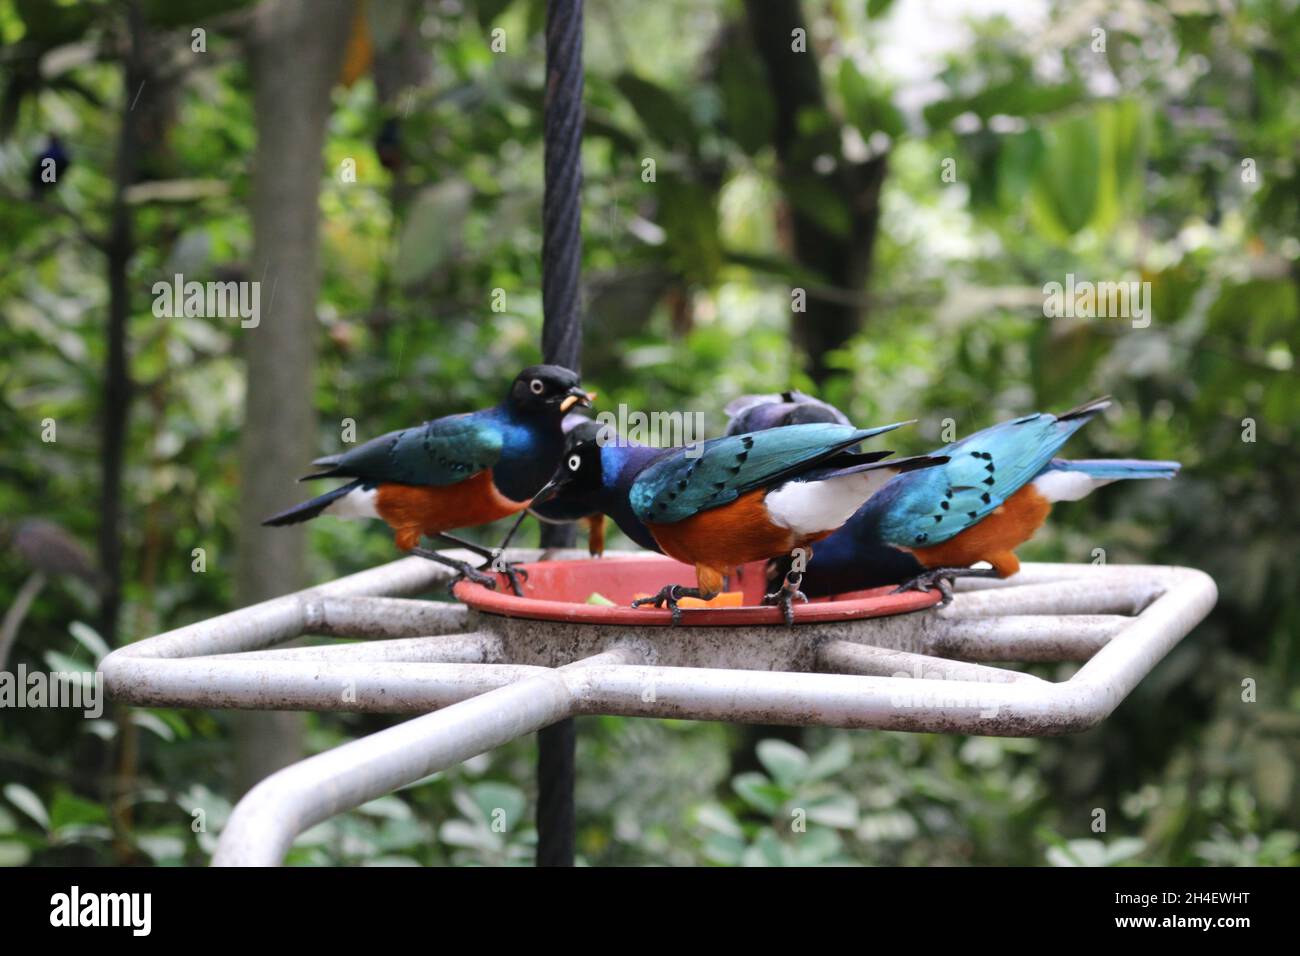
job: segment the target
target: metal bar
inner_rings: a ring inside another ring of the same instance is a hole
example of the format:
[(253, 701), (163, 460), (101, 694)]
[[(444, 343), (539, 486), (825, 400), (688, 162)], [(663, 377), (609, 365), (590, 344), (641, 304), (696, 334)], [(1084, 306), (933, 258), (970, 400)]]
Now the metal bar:
[[(272, 656), (247, 659), (232, 655), (296, 637), (308, 623), (303, 604), (340, 590), (356, 593), (391, 583), (368, 571), (360, 581), (350, 579), (203, 622), (115, 651), (100, 664), (110, 691), (118, 699), (149, 705), (240, 707), (271, 709), (314, 708), (363, 712), (414, 713), (446, 705), (534, 674), (531, 668), (488, 663), (428, 663), (430, 645), (410, 645), (415, 662), (403, 663), (405, 647), (381, 650), (374, 658), (351, 649), (337, 655), (308, 648), (308, 660)], [(1117, 681), (1104, 713), (1213, 605), (1215, 585), (1204, 574), (1183, 569), (1078, 568), (1090, 590), (1107, 594), (1100, 603), (1142, 605), (1150, 593), (1167, 592), (1136, 618), (1030, 616), (1026, 618), (947, 617), (945, 612), (918, 614), (841, 626), (762, 630), (760, 644), (788, 647), (791, 661), (807, 654), (806, 670), (816, 658), (816, 645), (848, 633), (855, 642), (908, 653), (937, 653), (973, 659), (1080, 660), (1099, 647), (1091, 662), (1068, 685)], [(764, 667), (763, 660), (746, 656), (756, 652), (752, 634), (731, 634), (732, 629), (634, 629), (611, 634), (610, 629), (575, 626), (555, 641), (584, 657), (604, 649), (614, 638), (635, 640), (655, 662), (674, 665), (689, 661), (695, 670), (674, 669), (677, 676), (696, 674), (705, 685), (706, 668)], [(698, 712), (682, 711), (691, 698), (671, 704), (638, 701), (632, 711), (646, 715), (740, 720), (761, 712), (760, 721), (870, 725), (874, 712), (866, 702), (858, 712), (832, 717), (820, 707), (822, 695), (833, 697), (843, 685), (818, 682), (830, 676), (778, 673), (807, 697), (790, 701), (785, 715), (772, 713), (771, 697), (748, 708), (740, 697), (731, 716), (708, 707)], [(951, 610), (996, 598), (1007, 612), (1041, 605), (1041, 592), (1022, 604), (1014, 602), (1017, 587), (958, 595)], [(389, 565), (399, 587), (409, 585), (411, 568), (405, 561)], [(512, 633), (519, 623), (496, 619), (497, 635)], [(915, 730), (933, 726), (914, 709)], [(493, 648), (490, 660), (519, 660)], [(732, 693), (744, 696), (751, 687), (733, 682)], [(430, 575), (425, 563), (415, 558), (422, 579)], [(901, 726), (896, 715), (881, 725)], [(464, 646), (469, 656), (480, 653), (476, 646)], [(485, 614), (474, 618), (480, 626), (489, 623)], [(190, 656), (164, 661), (162, 654)], [(1090, 713), (1102, 705), (1089, 701)]]
[[(1058, 734), (1085, 729), (1105, 718), (1174, 644), (1210, 610), (1217, 596), (1213, 581), (1200, 572), (1179, 568), (1028, 565), (1012, 581), (962, 590), (948, 609), (883, 619), (786, 628), (621, 628), (538, 624), (461, 611), (441, 603), (385, 600), (382, 595), (417, 593), (447, 579), (444, 569), (415, 557), (199, 623), (114, 651), (100, 665), (112, 696), (138, 704), (421, 713), (425, 716), (297, 765), (259, 785), (235, 811), (241, 823), (219, 853), (224, 862), (277, 861), (300, 828), (500, 742), (584, 713), (1018, 736)], [(1056, 684), (976, 661), (1088, 661), (1072, 678)], [(388, 640), (275, 650), (268, 649), (310, 630), (334, 634), (409, 635)], [(583, 666), (551, 667), (567, 655), (589, 657)], [(419, 632), (454, 629), (458, 621), (477, 630), (459, 634)], [(1077, 614), (1043, 613), (1064, 606)], [(807, 673), (818, 666), (842, 673)]]
[(636, 652), (624, 647), (553, 671), (544, 669), (536, 675), (312, 757), (272, 775), (252, 789), (235, 808), (220, 839), (212, 864), (222, 866), (263, 866), (281, 863), (294, 838), (310, 826), (570, 715), (574, 705), (571, 676), (590, 666), (613, 665), (637, 660)]
[(1093, 574), (1085, 578), (963, 592), (956, 596), (952, 604), (936, 613), (940, 618), (994, 617), (1012, 614), (1089, 615), (1096, 614), (1136, 614), (1159, 593), (1156, 583), (1143, 578), (1134, 579), (1110, 574)]
[(136, 705), (271, 710), (305, 710), (368, 713), (424, 713), (518, 681), (552, 671), (548, 668), (527, 665), (247, 659), (217, 657), (188, 660), (123, 660), (113, 669), (114, 695), (120, 695), (121, 686), (135, 685), (129, 700)]
[(303, 647), (280, 648), (223, 655), (223, 660), (322, 661), (433, 663), (500, 663), (500, 638), (486, 631), (470, 633)]
[(721, 669), (633, 667), (596, 667), (584, 676), (584, 689), (579, 698), (579, 713), (721, 721), (1008, 736), (1058, 735), (1088, 729), (1100, 719), (1103, 702), (1090, 688), (1087, 694), (1067, 683), (954, 680), (730, 670)]
[[(1005, 617), (946, 617), (938, 613), (907, 615), (859, 623), (863, 626), (836, 625), (835, 630), (844, 640), (913, 653), (984, 662), (1004, 661), (1045, 662), (1086, 660), (1130, 623), (1132, 618), (1116, 615), (1015, 615), (1013, 602), (1003, 601), (1012, 608)], [(958, 596), (954, 602), (960, 612), (962, 597)]]
[(1045, 683), (1040, 678), (1020, 672), (844, 641), (831, 641), (819, 646), (818, 663), (820, 668), (832, 673), (876, 676), (917, 678), (936, 677), (947, 680), (969, 680), (1008, 683), (1019, 681)]
[(1090, 615), (1068, 616), (1046, 615), (1017, 615), (998, 618), (980, 617), (942, 621), (942, 628), (936, 628), (930, 653), (972, 661), (1005, 661), (1038, 662), (1085, 661), (1132, 623), (1132, 618), (1116, 615)]
[(1136, 618), (1124, 632), (1122, 641), (1112, 641), (1104, 647), (1073, 676), (1069, 683), (1088, 687), (1103, 695), (1107, 702), (1106, 716), (1131, 692), (1147, 673), (1194, 627), (1212, 610), (1217, 600), (1217, 587), (1212, 579), (1202, 572), (1180, 568), (1168, 570), (1169, 587)]
[(317, 635), (382, 639), (435, 635), (464, 630), (470, 609), (458, 603), (383, 597), (327, 597), (304, 601), (305, 632)]

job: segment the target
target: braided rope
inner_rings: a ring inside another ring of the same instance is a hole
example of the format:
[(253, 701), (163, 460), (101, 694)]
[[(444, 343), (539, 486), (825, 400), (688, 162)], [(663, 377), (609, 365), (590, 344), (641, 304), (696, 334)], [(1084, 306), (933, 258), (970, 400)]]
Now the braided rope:
[[(582, 161), (581, 146), (583, 120), (583, 0), (548, 0), (546, 27), (546, 87), (544, 101), (545, 184), (543, 208), (543, 321), (542, 346), (544, 361), (579, 371), (582, 337), (580, 290)], [(538, 840), (536, 860), (537, 866), (572, 866), (574, 862), (575, 820), (574, 791), (576, 731), (572, 717), (539, 731), (538, 794), (536, 817)], [(543, 525), (541, 542), (544, 547), (571, 547), (575, 538), (573, 525)]]

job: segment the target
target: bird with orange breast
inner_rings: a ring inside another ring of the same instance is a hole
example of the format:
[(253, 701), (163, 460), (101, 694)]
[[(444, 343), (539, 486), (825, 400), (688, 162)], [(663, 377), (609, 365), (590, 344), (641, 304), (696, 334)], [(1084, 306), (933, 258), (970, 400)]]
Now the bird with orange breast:
[[(657, 449), (624, 441), (607, 425), (593, 438), (587, 429), (574, 429), (555, 477), (537, 494), (536, 506), (561, 493), (577, 507), (585, 502), (604, 510), (629, 535), (696, 569), (696, 586), (668, 585), (655, 595), (632, 602), (670, 608), (675, 624), (682, 618), (677, 602), (685, 596), (710, 600), (723, 590), (726, 578), (741, 565), (804, 549), (833, 532), (891, 478), (904, 472), (937, 466), (947, 459), (922, 456), (885, 462), (891, 451), (855, 453), (847, 449), (905, 423), (866, 429), (834, 424), (809, 424), (723, 437), (684, 447)], [(798, 573), (792, 573), (764, 602), (778, 605), (787, 623), (793, 623), (793, 601), (806, 599), (798, 587)]]
[[(942, 467), (902, 475), (888, 483), (839, 529), (820, 543), (815, 555), (807, 562), (804, 589), (814, 597), (897, 584), (900, 590), (939, 589), (946, 604), (952, 598), (951, 581), (961, 576), (1008, 577), (1020, 570), (1015, 550), (1034, 536), (1056, 502), (1077, 500), (1116, 480), (1173, 478), (1181, 468), (1178, 462), (1124, 459), (1070, 460), (1054, 457), (1072, 435), (1112, 404), (1105, 396), (1061, 414), (1033, 413), (995, 425), (932, 452), (948, 460)], [(779, 427), (790, 417), (789, 395), (778, 401), (740, 403), (746, 414)], [(809, 414), (843, 415), (830, 406), (802, 408), (796, 418), (807, 421)], [(769, 568), (769, 582), (782, 579), (789, 561), (775, 560)], [(989, 568), (972, 567), (986, 562)]]
[[(582, 389), (578, 375), (562, 366), (540, 365), (524, 369), (515, 379), (505, 399), (493, 408), (436, 419), (376, 438), (352, 450), (314, 461), (319, 470), (299, 480), (334, 478), (348, 479), (345, 484), (265, 520), (264, 526), (292, 525), (325, 514), (346, 518), (379, 518), (393, 529), (397, 548), (455, 568), (459, 575), (493, 588), (497, 578), (462, 562), (419, 547), (421, 537), (438, 538), (492, 559), (499, 553), (452, 536), (449, 531), (488, 523), (523, 510), (556, 469), (564, 442), (561, 420), (577, 404), (590, 404), (593, 396)], [(514, 569), (498, 561), (497, 569), (505, 572), (517, 594), (520, 588)]]

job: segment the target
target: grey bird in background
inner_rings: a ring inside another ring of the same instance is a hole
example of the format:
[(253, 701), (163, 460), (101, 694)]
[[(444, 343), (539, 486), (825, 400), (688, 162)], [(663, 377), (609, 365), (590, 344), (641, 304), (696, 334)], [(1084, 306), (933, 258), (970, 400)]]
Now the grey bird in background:
[(9, 654), (28, 610), (50, 578), (75, 577), (98, 590), (101, 585), (102, 577), (89, 550), (67, 530), (55, 522), (46, 519), (28, 518), (15, 523), (11, 528), (0, 524), (0, 545), (14, 552), (31, 570), (0, 624), (0, 672), (6, 668)]
[(778, 394), (744, 395), (726, 405), (725, 412), (729, 419), (726, 436), (797, 424), (826, 423), (852, 425), (847, 416), (835, 407), (797, 390), (791, 390)]

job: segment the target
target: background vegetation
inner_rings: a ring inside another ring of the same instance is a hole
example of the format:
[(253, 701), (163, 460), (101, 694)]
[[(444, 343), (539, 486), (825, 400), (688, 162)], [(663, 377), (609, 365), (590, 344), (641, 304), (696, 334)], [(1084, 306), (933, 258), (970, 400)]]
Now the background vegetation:
[[(922, 0), (591, 0), (587, 18), (584, 267), (588, 290), (584, 378), (610, 407), (702, 410), (720, 432), (723, 404), (743, 392), (797, 386), (836, 402), (861, 423), (919, 417), (900, 451), (933, 448), (947, 417), (964, 433), (1034, 409), (1061, 409), (1109, 392), (1118, 406), (1075, 439), (1070, 454), (1180, 459), (1186, 468), (1176, 483), (1130, 483), (1057, 510), (1027, 559), (1185, 564), (1207, 570), (1220, 584), (1220, 605), (1099, 729), (1065, 740), (1026, 740), (820, 731), (759, 746), (759, 769), (744, 769), (735, 727), (597, 717), (579, 721), (579, 856), (588, 863), (1295, 864), (1300, 861), (1300, 699), (1296, 336), (1300, 307), (1300, 7), (1287, 0), (947, 3)], [(112, 562), (109, 605), (80, 580), (58, 577), (35, 602), (10, 661), (46, 670), (235, 606), (237, 533), (251, 494), (239, 481), (251, 333), (233, 320), (154, 317), (150, 287), (171, 277), (257, 279), (253, 224), (258, 72), (248, 69), (257, 9), (227, 0), (0, 0), (0, 245), (0, 515), (51, 518)], [(325, 111), (319, 230), (320, 291), (307, 326), (315, 349), (312, 451), (334, 450), (347, 417), (363, 436), (496, 401), (514, 370), (540, 357), (542, 0), (374, 0), (362, 7)], [(227, 712), (109, 711), (100, 721), (44, 709), (6, 712), (0, 725), (0, 863), (204, 863), (238, 790), (233, 719)], [(529, 739), (484, 756), (310, 831), (291, 852), (296, 864), (529, 863), (530, 827), (491, 832), (490, 807), (531, 820), (535, 743)], [(1151, 282), (1154, 321), (1044, 318), (1042, 285), (1078, 278)], [(393, 559), (391, 539), (377, 527), (322, 521), (310, 527), (305, 577), (316, 582)], [(385, 717), (309, 716), (304, 747), (314, 752), (387, 725)], [(29, 170), (56, 135), (72, 158), (55, 188), (32, 193)], [(0, 605), (8, 607), (29, 572), (19, 549), (0, 551)], [(809, 833), (789, 833), (789, 807), (810, 807)], [(788, 50), (793, 28), (808, 31), (802, 58)], [(1107, 809), (1107, 833), (1090, 831), (1096, 807)], [(794, 287), (808, 290), (807, 311), (791, 311)], [(287, 483), (302, 461), (273, 462)], [(197, 807), (207, 810), (206, 833), (190, 829)], [(45, 418), (57, 421), (57, 442), (41, 440)], [(206, 29), (206, 52), (192, 50), (193, 28)], [(193, 548), (206, 550), (206, 572), (192, 571)]]

